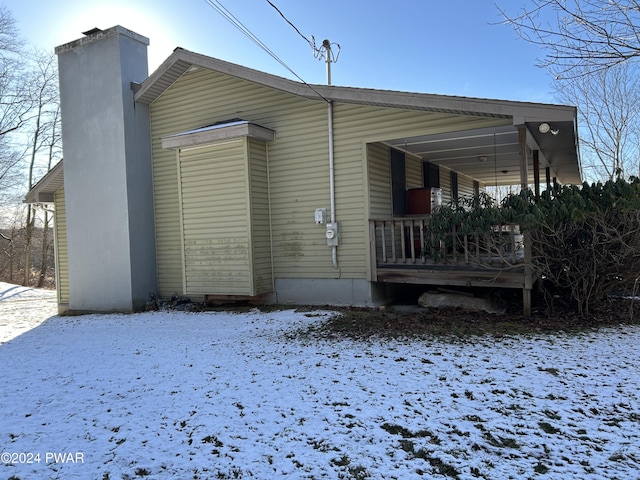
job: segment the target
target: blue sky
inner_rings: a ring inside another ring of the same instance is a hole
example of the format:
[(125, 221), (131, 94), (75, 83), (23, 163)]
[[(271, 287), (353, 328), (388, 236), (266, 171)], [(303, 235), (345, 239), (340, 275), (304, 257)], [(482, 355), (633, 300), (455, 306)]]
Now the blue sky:
[[(477, 97), (554, 103), (550, 77), (534, 63), (544, 52), (520, 39), (510, 27), (502, 25), (497, 4), (516, 13), (528, 0), (376, 0), (326, 0), (319, 2), (304, 0), (271, 0), (308, 39), (313, 35), (319, 44), (326, 38), (341, 45), (340, 57), (332, 69), (333, 84), (351, 86)], [(151, 72), (178, 46), (204, 54), (285, 77), (295, 77), (223, 18), (203, 0), (19, 0), (12, 0), (7, 6), (11, 11), (24, 38), (31, 44), (50, 51), (56, 46), (80, 38), (81, 32), (95, 27), (106, 28), (119, 24), (150, 38), (149, 60)], [(307, 83), (326, 83), (325, 65), (314, 58), (311, 48), (266, 0), (218, 0)]]

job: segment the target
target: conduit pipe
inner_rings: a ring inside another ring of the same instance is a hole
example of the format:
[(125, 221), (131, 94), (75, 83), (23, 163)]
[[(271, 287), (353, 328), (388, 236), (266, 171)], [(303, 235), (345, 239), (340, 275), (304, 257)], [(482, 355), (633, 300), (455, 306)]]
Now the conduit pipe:
[[(335, 202), (334, 155), (333, 132), (333, 114), (332, 101), (327, 101), (328, 123), (329, 151), (330, 199), (331, 223), (336, 223)], [(333, 245), (332, 248), (332, 259), (334, 268), (338, 269), (337, 254), (337, 246)]]
[[(331, 216), (330, 214), (331, 223), (336, 223), (335, 200), (335, 189), (334, 154), (333, 121), (333, 108), (332, 101), (328, 99), (327, 104), (328, 132), (329, 148), (330, 204)], [(325, 49), (326, 59), (326, 63), (327, 85), (331, 86), (331, 64), (332, 60), (331, 47), (329, 40), (325, 39), (322, 44)], [(334, 269), (339, 269), (337, 258), (337, 246), (333, 245), (332, 248), (332, 258)]]

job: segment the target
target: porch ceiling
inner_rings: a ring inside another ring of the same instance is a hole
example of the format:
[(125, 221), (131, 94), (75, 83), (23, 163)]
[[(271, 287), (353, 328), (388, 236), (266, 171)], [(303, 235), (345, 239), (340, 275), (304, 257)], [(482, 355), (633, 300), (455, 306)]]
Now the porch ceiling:
[[(386, 142), (393, 147), (416, 155), (429, 162), (440, 165), (478, 180), (488, 186), (501, 185), (520, 185), (520, 165), (518, 135), (518, 128), (511, 125), (394, 139)], [(540, 172), (540, 182), (545, 183), (545, 168), (550, 167), (552, 178), (556, 177), (559, 182), (565, 184), (581, 183), (581, 177), (573, 122), (555, 122), (552, 127), (556, 135), (551, 133), (541, 134), (537, 128), (541, 122), (527, 123), (527, 145), (533, 150), (539, 150)], [(533, 157), (528, 155), (528, 176), (530, 185), (534, 182)]]

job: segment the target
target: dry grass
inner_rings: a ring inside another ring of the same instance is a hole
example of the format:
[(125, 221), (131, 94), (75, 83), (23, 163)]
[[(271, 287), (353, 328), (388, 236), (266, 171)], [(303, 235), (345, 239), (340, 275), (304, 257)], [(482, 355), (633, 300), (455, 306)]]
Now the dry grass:
[(581, 316), (569, 307), (558, 302), (553, 311), (541, 308), (534, 311), (530, 318), (525, 318), (519, 310), (519, 305), (509, 308), (505, 314), (495, 314), (459, 309), (413, 309), (406, 311), (389, 308), (343, 308), (337, 309), (341, 314), (333, 317), (322, 325), (315, 326), (308, 332), (325, 336), (346, 336), (352, 338), (367, 338), (373, 336), (394, 337), (412, 335), (433, 335), (463, 338), (469, 336), (483, 335), (504, 336), (545, 332), (579, 331), (624, 324), (640, 324), (640, 301), (620, 298), (610, 298), (607, 302), (593, 308), (588, 316)]

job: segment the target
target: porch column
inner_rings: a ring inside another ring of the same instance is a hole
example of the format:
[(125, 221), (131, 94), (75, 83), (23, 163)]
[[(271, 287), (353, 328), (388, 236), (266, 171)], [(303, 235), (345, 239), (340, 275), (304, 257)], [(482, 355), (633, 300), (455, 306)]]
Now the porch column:
[(528, 188), (528, 175), (527, 152), (527, 145), (526, 141), (527, 137), (527, 131), (525, 125), (520, 125), (518, 128), (518, 139), (519, 143), (520, 163), (520, 173), (521, 189), (525, 190), (524, 189)]
[(550, 167), (546, 167), (545, 170), (546, 180), (546, 184), (548, 190), (551, 186), (551, 182)]
[(537, 201), (540, 197), (540, 178), (539, 155), (539, 150), (533, 150), (533, 161), (534, 175), (534, 179), (535, 197)]

